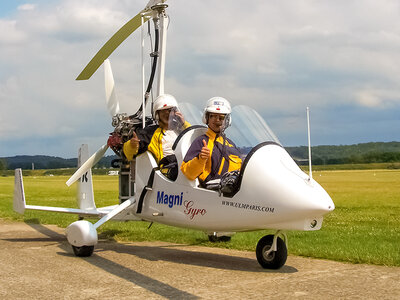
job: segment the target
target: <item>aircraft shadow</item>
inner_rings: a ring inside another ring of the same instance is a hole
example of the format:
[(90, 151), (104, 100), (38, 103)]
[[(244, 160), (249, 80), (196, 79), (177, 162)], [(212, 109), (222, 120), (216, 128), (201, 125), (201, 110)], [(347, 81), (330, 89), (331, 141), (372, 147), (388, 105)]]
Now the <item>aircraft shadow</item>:
[(298, 271), (296, 268), (286, 265), (278, 270), (267, 270), (261, 268), (256, 259), (246, 258), (228, 255), (196, 251), (191, 251), (179, 249), (170, 246), (142, 246), (138, 245), (122, 244), (113, 242), (109, 243), (100, 243), (95, 251), (114, 251), (118, 253), (130, 254), (150, 261), (166, 261), (175, 263), (220, 269), (235, 271), (257, 272), (276, 273), (294, 273)]
[[(220, 269), (238, 271), (276, 273), (294, 273), (298, 271), (296, 268), (286, 265), (278, 270), (270, 270), (262, 269), (256, 260), (247, 258), (205, 252), (177, 249), (173, 246), (142, 246), (109, 242), (99, 241), (95, 248), (93, 256), (84, 259), (89, 263), (112, 274), (137, 285), (163, 297), (172, 298), (193, 299), (197, 299), (198, 297), (142, 274), (113, 261), (95, 254), (104, 251), (112, 251), (132, 255), (151, 261), (165, 261), (182, 264), (215, 268)], [(19, 241), (23, 242), (36, 241), (53, 241), (58, 243), (58, 246), (65, 252), (59, 252), (58, 255), (70, 256), (74, 256), (72, 249), (66, 240), (65, 236), (54, 231), (40, 224), (25, 223), (49, 238), (28, 238), (8, 239), (11, 241)]]
[[(274, 270), (262, 269), (255, 258), (253, 259), (214, 253), (177, 249), (175, 248), (183, 245), (148, 246), (125, 244), (112, 241), (100, 241), (95, 247), (94, 253), (104, 251), (114, 251), (118, 253), (130, 254), (150, 261), (166, 261), (176, 263), (228, 270), (237, 271), (257, 272), (278, 273), (294, 273), (299, 271), (292, 266), (284, 265), (280, 270)], [(66, 242), (66, 236), (58, 233), (40, 224), (26, 223), (31, 227), (55, 241)], [(60, 243), (61, 248), (66, 251), (69, 255), (73, 255), (70, 244)], [(45, 240), (45, 238), (39, 238), (39, 240)]]
[[(83, 258), (87, 262), (101, 269), (147, 290), (166, 298), (181, 299), (198, 299), (199, 297), (181, 290), (152, 278), (139, 273), (122, 265), (100, 256), (98, 256), (95, 251), (93, 257)], [(5, 239), (9, 241), (20, 242), (30, 242), (34, 241), (45, 242), (56, 242), (58, 245), (64, 252), (59, 252), (58, 255), (69, 256), (74, 256), (71, 246), (67, 242), (65, 235), (56, 232), (36, 222), (32, 223), (24, 222), (29, 226), (47, 237), (35, 238), (27, 238)], [(114, 244), (118, 245), (118, 243), (113, 242), (109, 244), (115, 245)]]
[[(66, 239), (65, 235), (61, 234), (58, 233), (40, 224), (39, 224), (37, 219), (32, 219), (25, 221), (25, 224), (29, 226), (35, 230), (41, 233), (47, 237), (38, 237), (20, 238), (16, 238), (2, 239), (4, 240), (12, 242), (50, 242), (48, 241), (57, 242), (62, 242), (66, 240)], [(30, 223), (33, 222), (35, 223)]]

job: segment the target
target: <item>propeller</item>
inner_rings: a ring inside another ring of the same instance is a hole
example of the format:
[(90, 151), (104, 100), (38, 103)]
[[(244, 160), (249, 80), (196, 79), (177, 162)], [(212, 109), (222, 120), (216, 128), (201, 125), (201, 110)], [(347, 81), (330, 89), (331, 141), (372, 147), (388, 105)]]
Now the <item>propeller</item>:
[(69, 179), (66, 183), (68, 185), (66, 186), (71, 186), (74, 182), (80, 178), (90, 169), (97, 163), (100, 161), (100, 160), (104, 155), (108, 148), (108, 144), (105, 144), (86, 161)]
[[(116, 97), (114, 80), (112, 72), (110, 60), (106, 59), (104, 66), (105, 88), (106, 99), (107, 107), (111, 116), (118, 114), (120, 109), (119, 107), (119, 103)], [(73, 184), (77, 180), (82, 177), (85, 173), (100, 161), (109, 147), (106, 143), (98, 150), (83, 164), (81, 166), (69, 179), (66, 183), (69, 186)]]
[[(83, 70), (78, 76), (75, 80), (86, 80), (90, 78), (107, 58), (111, 55), (114, 50), (130, 35), (138, 28), (142, 25), (142, 16), (147, 13), (151, 11), (151, 7), (157, 4), (166, 2), (166, 0), (150, 0), (144, 9), (140, 12), (117, 31), (103, 46), (96, 54)], [(143, 18), (143, 23), (147, 22), (149, 18)]]
[(104, 62), (105, 85), (106, 102), (108, 110), (111, 116), (112, 117), (121, 112), (120, 111), (119, 103), (116, 97), (114, 79), (109, 59), (106, 59)]
[[(148, 18), (142, 18), (142, 16), (148, 15), (152, 12), (152, 7), (159, 4), (163, 4), (167, 0), (150, 0), (144, 9), (140, 12), (117, 31), (103, 46), (96, 54), (76, 79), (79, 80), (88, 80), (104, 62), (105, 78), (105, 87), (107, 108), (112, 117), (120, 112), (119, 103), (116, 97), (115, 92), (114, 79), (112, 74), (111, 65), (108, 59), (107, 59), (116, 48), (131, 34), (144, 23), (150, 19)], [(71, 185), (85, 174), (91, 168), (100, 161), (109, 147), (106, 143), (90, 157), (69, 179), (66, 183), (69, 187)]]

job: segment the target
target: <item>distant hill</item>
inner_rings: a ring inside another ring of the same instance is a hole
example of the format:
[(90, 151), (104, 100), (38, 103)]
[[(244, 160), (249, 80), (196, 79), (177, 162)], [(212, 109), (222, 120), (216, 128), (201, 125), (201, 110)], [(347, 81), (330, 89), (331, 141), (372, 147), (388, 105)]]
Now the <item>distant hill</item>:
[(14, 169), (18, 168), (27, 169), (32, 169), (32, 163), (35, 169), (48, 169), (65, 168), (69, 168), (76, 167), (77, 163), (77, 159), (65, 159), (60, 157), (46, 156), (41, 155), (33, 156), (24, 155), (22, 156), (7, 157), (3, 158), (6, 162), (7, 169)]
[[(369, 143), (363, 143), (351, 145), (336, 145), (316, 146), (312, 147), (312, 162), (317, 165), (334, 164), (361, 163), (395, 162), (400, 162), (400, 142), (371, 142)], [(292, 157), (300, 161), (303, 160), (308, 160), (308, 146), (300, 146), (298, 147), (286, 147), (286, 149)]]
[[(12, 170), (17, 168), (28, 169), (32, 169), (32, 163), (35, 169), (48, 169), (71, 168), (77, 168), (77, 158), (73, 158), (67, 159), (59, 157), (38, 155), (34, 156), (23, 155), (23, 156), (6, 157), (0, 158), (0, 170), (2, 165), (6, 168)], [(96, 166), (100, 168), (103, 167), (109, 168), (111, 165), (111, 161), (117, 157), (116, 155), (112, 156), (103, 157), (100, 161)]]
[[(338, 145), (316, 146), (312, 147), (312, 161), (314, 165), (340, 164), (359, 163), (400, 162), (400, 142), (373, 142), (350, 145)], [(78, 159), (74, 158), (66, 159), (59, 157), (36, 155), (38, 156), (25, 156), (4, 157), (0, 158), (0, 169), (8, 169), (12, 170), (17, 168), (28, 169), (32, 169), (32, 162), (35, 169), (47, 169), (70, 168), (76, 168)], [(306, 164), (308, 159), (308, 147), (304, 146), (286, 147), (290, 155), (301, 164)], [(101, 167), (110, 168), (112, 160), (118, 157), (115, 155), (102, 158), (96, 167), (103, 168)]]

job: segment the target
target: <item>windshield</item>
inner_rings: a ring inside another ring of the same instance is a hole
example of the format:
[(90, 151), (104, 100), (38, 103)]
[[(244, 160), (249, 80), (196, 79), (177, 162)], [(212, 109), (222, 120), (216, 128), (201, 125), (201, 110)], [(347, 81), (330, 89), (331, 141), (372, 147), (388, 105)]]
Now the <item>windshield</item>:
[[(225, 130), (226, 136), (234, 142), (237, 147), (241, 149), (243, 153), (248, 153), (252, 148), (261, 143), (270, 141), (281, 144), (278, 139), (261, 116), (253, 109), (244, 105), (241, 105), (233, 107), (231, 117), (231, 126)], [(202, 111), (192, 104), (188, 103), (180, 103), (179, 108), (185, 119), (187, 121), (192, 125), (205, 125), (202, 121)]]

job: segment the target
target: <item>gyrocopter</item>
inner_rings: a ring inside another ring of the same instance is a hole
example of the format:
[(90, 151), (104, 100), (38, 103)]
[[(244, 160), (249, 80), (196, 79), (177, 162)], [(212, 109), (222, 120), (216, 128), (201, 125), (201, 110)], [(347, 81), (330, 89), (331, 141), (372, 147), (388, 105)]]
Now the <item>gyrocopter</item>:
[[(145, 152), (129, 162), (121, 152), (122, 144), (130, 139), (134, 130), (154, 123), (153, 117), (146, 116), (146, 108), (150, 98), (164, 94), (164, 79), (166, 44), (168, 17), (166, 11), (168, 6), (165, 0), (150, 0), (146, 7), (114, 34), (97, 53), (76, 79), (87, 81), (104, 62), (107, 105), (112, 117), (112, 124), (115, 128), (107, 143), (89, 158), (87, 145), (83, 145), (79, 151), (78, 162), (79, 168), (67, 182), (68, 187), (78, 180), (78, 208), (68, 208), (26, 205), (21, 168), (17, 169), (15, 175), (14, 210), (23, 214), (25, 209), (78, 214), (81, 218), (67, 227), (66, 232), (67, 238), (77, 256), (91, 256), (98, 241), (97, 228), (109, 220), (124, 220), (156, 222), (169, 225), (200, 230), (208, 234), (211, 240), (229, 236), (237, 232), (271, 229), (276, 230), (275, 234), (262, 237), (257, 244), (256, 251), (257, 260), (263, 268), (278, 269), (286, 263), (287, 254), (285, 230), (296, 230), (309, 231), (320, 230), (324, 215), (334, 210), (334, 203), (328, 194), (312, 177), (301, 170), (255, 111), (243, 106), (237, 106), (237, 119), (233, 113), (234, 123), (238, 132), (246, 128), (245, 140), (252, 134), (257, 137), (257, 144), (251, 145), (241, 167), (234, 192), (226, 193), (201, 187), (197, 179), (189, 180), (180, 171), (175, 181), (164, 176), (151, 153)], [(151, 52), (151, 72), (149, 76), (147, 88), (143, 90), (142, 105), (135, 114), (130, 116), (121, 112), (114, 91), (114, 81), (108, 56), (131, 34), (150, 20), (154, 23), (154, 48)], [(112, 163), (119, 168), (119, 204), (107, 207), (97, 208), (94, 201), (92, 182), (91, 169), (103, 156), (109, 147), (120, 157)], [(179, 166), (193, 140), (204, 133), (206, 128), (193, 122), (191, 127), (187, 128), (178, 137), (172, 147)], [(94, 217), (99, 219), (95, 224), (84, 219), (84, 217)], [(238, 134), (233, 139), (240, 140)], [(232, 125), (232, 136), (235, 129)], [(261, 128), (254, 125), (261, 124)]]

